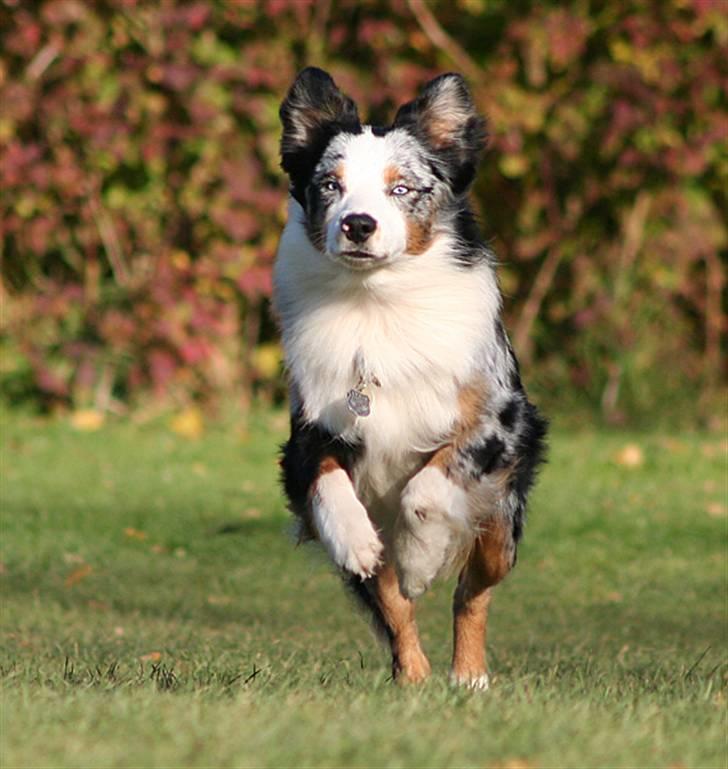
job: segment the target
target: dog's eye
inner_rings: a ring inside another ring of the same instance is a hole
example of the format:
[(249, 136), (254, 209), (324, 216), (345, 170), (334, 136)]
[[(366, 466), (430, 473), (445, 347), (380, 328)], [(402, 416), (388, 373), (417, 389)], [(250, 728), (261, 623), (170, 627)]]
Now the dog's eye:
[(326, 191), (333, 192), (339, 191), (341, 188), (340, 183), (333, 179), (329, 179), (324, 182), (323, 186)]
[(395, 186), (390, 190), (390, 194), (394, 196), (403, 196), (408, 194), (411, 190), (407, 186), (399, 184)]

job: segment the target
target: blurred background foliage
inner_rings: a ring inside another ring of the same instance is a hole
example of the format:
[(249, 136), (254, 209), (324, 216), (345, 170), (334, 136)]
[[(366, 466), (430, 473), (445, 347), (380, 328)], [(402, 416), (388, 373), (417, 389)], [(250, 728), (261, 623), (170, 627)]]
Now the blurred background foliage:
[(413, 97), (423, 82), (441, 71), (462, 71), (490, 122), (491, 142), (472, 197), (485, 234), (498, 254), (508, 323), (531, 389), (548, 410), (597, 415), (612, 423), (664, 420), (709, 422), (722, 398), (728, 164), (728, 17), (725, 0), (253, 0), (241, 3), (114, 0), (0, 0), (0, 178), (1, 250), (0, 386), (8, 402), (109, 412), (282, 398), (280, 352), (268, 305), (271, 266), (285, 213), (286, 182), (279, 168), (277, 106), (297, 71), (309, 62), (327, 68), (374, 122), (389, 122), (397, 105)]

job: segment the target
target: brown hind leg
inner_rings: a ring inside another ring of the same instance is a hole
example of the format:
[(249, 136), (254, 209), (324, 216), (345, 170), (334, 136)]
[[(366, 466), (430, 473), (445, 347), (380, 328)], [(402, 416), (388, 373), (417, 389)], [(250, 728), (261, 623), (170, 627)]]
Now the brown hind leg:
[(454, 647), (451, 672), (451, 681), (475, 689), (488, 689), (488, 681), (485, 651), (487, 616), (493, 586), (502, 580), (514, 565), (516, 549), (509, 523), (495, 518), (487, 522), (486, 527), (476, 541), (466, 564), (460, 574), (453, 602), (454, 626)]
[(415, 683), (426, 679), (431, 671), (430, 664), (421, 647), (416, 623), (414, 602), (402, 596), (394, 567), (386, 563), (375, 577), (368, 581), (371, 586), (370, 590), (376, 606), (377, 618), (385, 631), (391, 645), (393, 678), (400, 683)]

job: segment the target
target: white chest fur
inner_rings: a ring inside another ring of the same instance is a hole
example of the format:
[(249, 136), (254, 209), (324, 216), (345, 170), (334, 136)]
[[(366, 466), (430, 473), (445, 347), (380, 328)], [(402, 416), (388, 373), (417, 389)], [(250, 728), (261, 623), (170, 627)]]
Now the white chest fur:
[[(484, 348), (492, 337), (500, 297), (490, 267), (459, 268), (449, 254), (452, 244), (448, 235), (439, 235), (426, 252), (371, 271), (353, 272), (327, 258), (312, 247), (294, 208), (282, 239), (275, 270), (275, 305), (281, 321), (286, 359), (291, 379), (292, 395), (308, 420), (315, 421), (346, 440), (365, 443), (366, 459), (358, 484), (381, 496), (413, 462), (415, 455), (430, 451), (445, 441), (458, 415), (458, 391), (471, 377)], [(380, 382), (380, 386), (370, 385), (371, 415), (357, 418), (346, 406), (346, 394), (363, 378)]]

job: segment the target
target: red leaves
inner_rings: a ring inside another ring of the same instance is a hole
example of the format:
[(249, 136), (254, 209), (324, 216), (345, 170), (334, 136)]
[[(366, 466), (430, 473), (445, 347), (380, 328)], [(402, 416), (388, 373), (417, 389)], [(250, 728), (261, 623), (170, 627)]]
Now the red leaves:
[[(278, 160), (278, 104), (297, 68), (323, 55), (339, 83), (382, 123), (392, 118), (394, 106), (412, 97), (423, 80), (444, 69), (467, 68), (477, 102), (489, 116), (493, 140), (476, 189), (476, 204), (512, 275), (508, 311), (518, 319), (524, 307), (539, 305), (530, 336), (553, 382), (589, 382), (596, 403), (603, 383), (623, 369), (635, 382), (620, 382), (619, 393), (645, 392), (644, 378), (668, 360), (671, 371), (695, 378), (703, 347), (715, 350), (722, 322), (717, 316), (726, 230), (717, 209), (724, 185), (728, 117), (720, 0), (696, 0), (665, 10), (657, 0), (640, 5), (617, 3), (589, 15), (579, 2), (506, 3), (441, 2), (428, 4), (444, 35), (418, 21), (410, 3), (398, 2), (352, 19), (355, 3), (278, 0), (244, 3), (43, 0), (31, 15), (19, 4), (0, 34), (4, 59), (0, 75), (0, 232), (3, 238), (3, 284), (8, 291), (2, 338), (12, 339), (20, 370), (33, 372), (32, 387), (49, 398), (105, 404), (153, 393), (174, 399), (207, 398), (252, 376), (269, 377), (276, 367), (255, 367), (249, 346), (271, 337), (271, 324), (256, 317), (271, 288), (270, 267), (282, 221), (286, 188)], [(633, 251), (625, 252), (625, 226), (643, 192), (652, 202)], [(542, 280), (549, 258), (557, 266)]]

